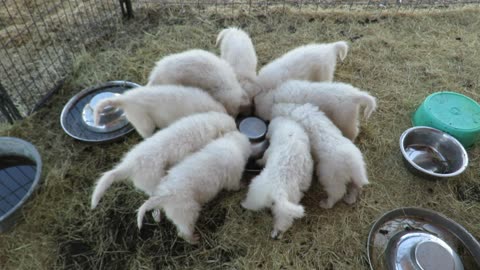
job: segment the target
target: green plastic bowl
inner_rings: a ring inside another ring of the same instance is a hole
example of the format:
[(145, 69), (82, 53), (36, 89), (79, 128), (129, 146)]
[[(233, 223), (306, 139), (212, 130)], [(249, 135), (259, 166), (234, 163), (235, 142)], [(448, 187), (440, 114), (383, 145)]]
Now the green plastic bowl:
[(445, 132), (453, 136), (466, 148), (470, 147), (480, 139), (480, 105), (472, 99), (459, 93), (445, 91), (432, 94), (426, 98), (413, 115), (412, 122), (413, 126), (427, 126), (435, 128)]

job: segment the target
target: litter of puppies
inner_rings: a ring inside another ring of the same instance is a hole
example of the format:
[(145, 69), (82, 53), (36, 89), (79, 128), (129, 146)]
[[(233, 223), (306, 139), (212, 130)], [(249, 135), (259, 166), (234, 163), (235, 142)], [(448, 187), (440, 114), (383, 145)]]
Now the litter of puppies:
[(322, 44), (310, 44), (294, 49), (263, 67), (257, 75), (257, 58), (251, 37), (241, 29), (231, 27), (221, 31), (215, 40), (221, 51), (220, 57), (210, 52), (196, 49), (165, 56), (158, 61), (150, 74), (147, 86), (131, 90), (118, 97), (100, 102), (94, 111), (97, 116), (106, 106), (121, 107), (132, 124), (144, 140), (130, 150), (118, 165), (101, 176), (97, 182), (91, 200), (92, 209), (96, 207), (103, 195), (113, 182), (130, 179), (135, 187), (151, 197), (138, 209), (137, 224), (141, 229), (145, 212), (154, 209), (153, 218), (160, 222), (160, 211), (164, 211), (167, 218), (176, 225), (180, 237), (193, 245), (200, 240), (193, 230), (203, 204), (211, 200), (223, 189), (236, 191), (241, 188), (240, 182), (247, 160), (252, 156), (252, 146), (246, 136), (237, 130), (234, 117), (252, 114), (270, 121), (267, 134), (270, 145), (257, 163), (266, 167), (250, 183), (246, 197), (238, 206), (255, 211), (270, 207), (275, 218), (271, 238), (278, 238), (293, 225), (294, 221), (309, 214), (300, 203), (304, 193), (309, 189), (312, 179), (317, 178), (329, 197), (318, 202), (322, 208), (331, 208), (341, 199), (349, 205), (356, 202), (369, 179), (362, 153), (354, 143), (359, 131), (359, 114), (362, 107), (364, 119), (368, 119), (377, 106), (375, 97), (351, 85), (332, 81), (338, 58), (342, 60), (347, 56), (348, 44), (344, 41)]

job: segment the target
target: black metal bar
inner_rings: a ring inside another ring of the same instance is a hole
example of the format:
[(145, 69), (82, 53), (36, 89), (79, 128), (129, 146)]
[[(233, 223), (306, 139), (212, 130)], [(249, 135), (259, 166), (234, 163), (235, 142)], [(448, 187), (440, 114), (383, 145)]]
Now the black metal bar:
[(0, 82), (0, 110), (5, 117), (9, 123), (14, 124), (12, 123), (16, 120), (22, 119), (22, 116), (8, 95), (6, 90)]
[(128, 19), (133, 18), (133, 12), (131, 0), (119, 0), (120, 5), (123, 16)]

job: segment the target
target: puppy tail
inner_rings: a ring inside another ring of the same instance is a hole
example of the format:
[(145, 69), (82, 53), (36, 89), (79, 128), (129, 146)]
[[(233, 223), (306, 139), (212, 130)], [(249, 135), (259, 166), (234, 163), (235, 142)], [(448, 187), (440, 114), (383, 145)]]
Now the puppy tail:
[(145, 215), (146, 212), (153, 209), (161, 209), (161, 206), (166, 196), (154, 196), (152, 197), (151, 197), (146, 201), (144, 203), (138, 210), (137, 217), (137, 225), (140, 230), (141, 228), (143, 223), (143, 219)]
[(364, 112), (364, 120), (368, 120), (371, 115), (376, 109), (377, 105), (376, 103), (376, 99), (372, 96), (365, 92), (360, 92), (360, 93), (356, 98), (356, 103), (360, 105), (361, 106), (365, 107)]
[(92, 195), (91, 203), (91, 207), (92, 209), (96, 208), (96, 207), (106, 191), (114, 182), (118, 181), (123, 180), (128, 177), (128, 173), (125, 171), (121, 169), (117, 168), (114, 169), (109, 171), (103, 174), (101, 178), (97, 181), (95, 188)]
[(274, 202), (273, 211), (275, 215), (284, 216), (289, 216), (295, 218), (300, 218), (304, 216), (304, 209), (302, 205), (292, 203), (288, 200), (288, 196), (284, 193), (286, 192), (282, 192), (276, 196), (278, 198), (274, 198)]
[(110, 106), (111, 107), (122, 107), (123, 105), (123, 99), (121, 96), (117, 96), (99, 101), (95, 108), (94, 109), (94, 121), (95, 125), (99, 125), (100, 119), (100, 115), (106, 107)]
[(219, 44), (220, 44), (224, 37), (226, 33), (230, 31), (230, 28), (225, 28), (227, 29), (224, 29), (218, 34), (215, 45), (217, 48)]
[(335, 50), (336, 54), (340, 59), (342, 61), (346, 58), (348, 51), (349, 47), (347, 42), (343, 41), (338, 41), (340, 42), (335, 42), (334, 45)]

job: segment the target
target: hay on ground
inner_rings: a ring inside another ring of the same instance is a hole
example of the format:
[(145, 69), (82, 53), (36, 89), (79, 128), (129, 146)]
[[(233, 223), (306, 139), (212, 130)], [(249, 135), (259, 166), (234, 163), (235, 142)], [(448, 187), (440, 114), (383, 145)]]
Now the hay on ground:
[[(471, 162), (467, 171), (458, 178), (437, 182), (426, 181), (410, 174), (403, 165), (398, 147), (398, 137), (410, 124), (411, 113), (428, 94), (441, 90), (450, 89), (480, 100), (480, 54), (480, 20), (478, 8), (438, 12), (394, 13), (300, 12), (238, 14), (234, 17), (189, 11), (175, 16), (167, 12), (136, 13), (137, 17), (103, 46), (87, 49), (76, 59), (73, 74), (60, 92), (39, 112), (7, 129), (0, 129), (0, 135), (18, 137), (29, 140), (37, 146), (44, 160), (43, 184), (34, 198), (27, 203), (23, 212), (23, 220), (10, 232), (0, 235), (0, 269), (177, 269), (181, 268), (212, 269), (366, 269), (365, 242), (371, 223), (384, 212), (398, 207), (415, 206), (436, 210), (456, 220), (479, 239), (480, 235), (480, 206), (478, 193), (480, 189), (480, 151), (478, 146), (468, 152)], [(368, 123), (364, 123), (357, 144), (365, 156), (371, 183), (355, 206), (351, 207), (340, 203), (329, 211), (317, 207), (322, 189), (315, 183), (302, 201), (308, 215), (295, 223), (282, 240), (274, 241), (269, 238), (272, 222), (271, 214), (264, 212), (255, 213), (243, 210), (239, 205), (246, 192), (224, 193), (205, 207), (197, 224), (202, 240), (200, 246), (191, 246), (177, 238), (174, 226), (164, 219), (158, 226), (149, 216), (142, 230), (138, 231), (135, 224), (135, 211), (146, 197), (124, 183), (113, 185), (95, 211), (89, 209), (90, 196), (94, 182), (100, 174), (113, 166), (129, 148), (141, 140), (136, 133), (119, 142), (105, 145), (93, 145), (75, 141), (62, 132), (59, 122), (61, 109), (68, 99), (82, 88), (109, 80), (129, 80), (143, 84), (155, 61), (164, 55), (192, 48), (201, 48), (213, 51), (216, 34), (223, 28), (232, 25), (241, 26), (252, 35), (259, 58), (259, 65), (263, 65), (290, 49), (311, 42), (350, 41), (351, 49), (345, 61), (337, 67), (336, 79), (369, 91), (378, 98), (379, 108)]]

